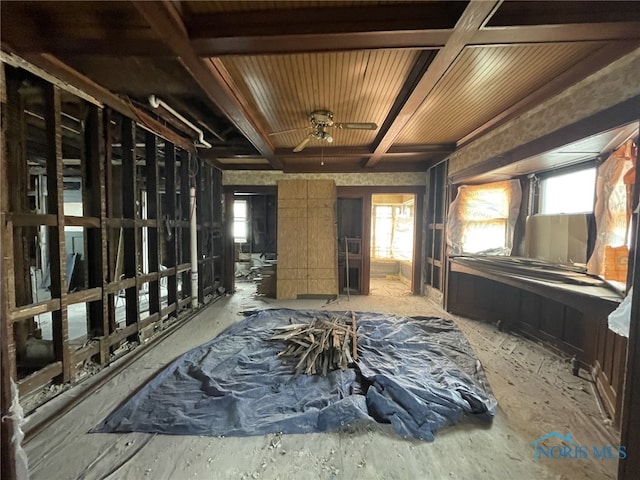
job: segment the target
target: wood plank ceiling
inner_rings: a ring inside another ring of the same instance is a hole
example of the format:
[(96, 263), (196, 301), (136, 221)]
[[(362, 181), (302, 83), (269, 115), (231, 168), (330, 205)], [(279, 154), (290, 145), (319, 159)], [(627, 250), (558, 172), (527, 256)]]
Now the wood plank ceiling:
[[(148, 95), (156, 95), (201, 128), (213, 149), (199, 149), (200, 155), (227, 169), (281, 169), (291, 172), (421, 171), (467, 143), (534, 106), (640, 46), (640, 20), (640, 2), (592, 1), (586, 9), (582, 2), (476, 1), (309, 1), (3, 2), (1, 17), (2, 50), (15, 53), (78, 87), (104, 87), (180, 131), (182, 136), (195, 138), (195, 132), (171, 117), (168, 111), (149, 107)], [(377, 130), (353, 130), (328, 127), (333, 143), (314, 137), (300, 153), (292, 150), (313, 131), (308, 117), (313, 110), (332, 110), (335, 122), (375, 122)]]

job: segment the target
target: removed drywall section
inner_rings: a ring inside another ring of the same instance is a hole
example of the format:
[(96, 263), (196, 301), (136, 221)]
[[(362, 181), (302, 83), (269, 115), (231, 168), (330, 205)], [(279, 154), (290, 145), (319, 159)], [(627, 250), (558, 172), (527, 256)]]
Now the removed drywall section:
[(449, 157), (449, 171), (450, 175), (527, 143), (575, 122), (634, 97), (640, 94), (640, 84), (637, 80), (640, 69), (640, 48), (639, 48), (538, 106), (519, 117), (494, 130), (480, 139), (457, 151)]
[(364, 173), (319, 173), (315, 174), (307, 173), (289, 174), (278, 171), (257, 171), (235, 170), (224, 170), (222, 179), (223, 185), (253, 185), (257, 186), (276, 185), (281, 180), (333, 180), (337, 186), (424, 186), (426, 182), (426, 172), (386, 172)]

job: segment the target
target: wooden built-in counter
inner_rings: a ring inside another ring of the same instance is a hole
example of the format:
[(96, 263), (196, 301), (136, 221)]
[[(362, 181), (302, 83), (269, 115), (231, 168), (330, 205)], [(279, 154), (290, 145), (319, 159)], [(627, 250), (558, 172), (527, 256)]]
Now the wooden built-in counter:
[(582, 366), (591, 372), (607, 409), (617, 425), (619, 420), (621, 395), (623, 385), (627, 340), (608, 329), (608, 316), (621, 302), (622, 296), (603, 282), (585, 274), (533, 261), (532, 269), (525, 259), (502, 257), (493, 259), (489, 257), (449, 257), (448, 287), (445, 308), (452, 313), (475, 319), (492, 322), (499, 322), (507, 328), (542, 342), (557, 351), (576, 357)]

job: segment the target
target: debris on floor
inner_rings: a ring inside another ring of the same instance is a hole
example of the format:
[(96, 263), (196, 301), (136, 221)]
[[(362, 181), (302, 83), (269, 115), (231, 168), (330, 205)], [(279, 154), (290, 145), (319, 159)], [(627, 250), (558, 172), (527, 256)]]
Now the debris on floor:
[(438, 318), (412, 318), (357, 311), (358, 359), (344, 370), (327, 371), (327, 376), (307, 375), (294, 376), (290, 365), (282, 365), (278, 352), (282, 350), (282, 344), (271, 339), (293, 316), (296, 323), (312, 325), (318, 318), (330, 323), (337, 317), (352, 320), (351, 312), (330, 312), (315, 310), (272, 309), (259, 311), (233, 326), (214, 339), (186, 353), (171, 364), (95, 428), (93, 432), (143, 432), (186, 435), (241, 436), (275, 433), (305, 433), (338, 430), (353, 424), (372, 422), (387, 423), (401, 436), (431, 441), (439, 428), (455, 423), (468, 414), (490, 421), (496, 413), (496, 403), (482, 370), (477, 370), (477, 358), (461, 332), (451, 321)]
[(352, 312), (351, 324), (347, 324), (344, 317), (338, 316), (330, 320), (319, 318), (314, 319), (311, 323), (293, 324), (275, 328), (280, 332), (270, 339), (286, 341), (286, 348), (277, 354), (286, 365), (290, 359), (295, 363), (295, 377), (303, 373), (310, 375), (318, 374), (324, 376), (329, 372), (337, 369), (346, 370), (347, 366), (357, 360), (356, 322), (355, 316)]

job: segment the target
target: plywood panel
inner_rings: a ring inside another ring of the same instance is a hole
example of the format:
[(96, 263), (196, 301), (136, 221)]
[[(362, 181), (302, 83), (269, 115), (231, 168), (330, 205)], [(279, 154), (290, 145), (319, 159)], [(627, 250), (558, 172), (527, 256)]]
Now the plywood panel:
[(319, 279), (331, 279), (335, 278), (336, 270), (335, 268), (316, 268), (318, 269), (313, 269), (313, 277)]
[(325, 215), (330, 214), (332, 208), (334, 204), (334, 200), (330, 199), (316, 198), (308, 198), (308, 209), (311, 211), (316, 211), (318, 215), (322, 214)]
[(300, 199), (296, 198), (283, 198), (278, 200), (278, 208), (281, 209), (291, 209), (298, 208), (300, 204)]
[(293, 235), (294, 235), (293, 240), (295, 242), (296, 268), (301, 269), (308, 269), (308, 244), (307, 240), (308, 224), (308, 219), (303, 217), (302, 217), (297, 219), (297, 227)]
[(308, 199), (323, 199), (331, 201), (334, 201), (336, 197), (336, 186), (334, 180), (314, 180), (308, 182)]
[(279, 201), (286, 199), (305, 199), (306, 202), (307, 194), (307, 180), (279, 180), (278, 183), (278, 197)]
[[(334, 295), (337, 291), (336, 240), (335, 205), (336, 199), (336, 189), (334, 180), (325, 181), (287, 180), (278, 182), (278, 279), (277, 298), (295, 298), (290, 295), (303, 295), (311, 293)], [(309, 291), (310, 285), (313, 291)]]
[[(300, 278), (296, 280), (295, 279), (296, 285), (296, 291), (297, 295), (296, 296), (300, 295), (304, 295), (308, 293), (308, 280), (305, 278)], [(305, 269), (305, 273), (306, 275), (306, 271)]]
[(277, 279), (278, 281), (285, 280), (293, 280), (297, 279), (298, 274), (298, 270), (297, 269), (287, 268), (282, 268), (278, 265), (277, 272)]
[(276, 296), (279, 299), (296, 299), (298, 294), (298, 280), (282, 280), (279, 278), (277, 279)]
[(284, 209), (278, 211), (278, 230), (277, 234), (278, 250), (278, 269), (297, 268), (297, 246), (295, 242), (298, 228), (297, 215), (296, 209)]

